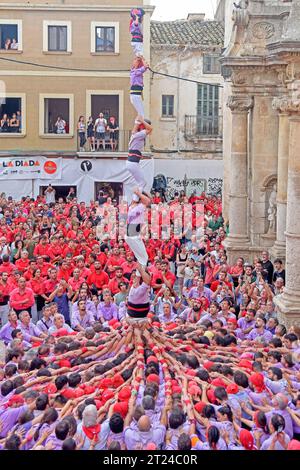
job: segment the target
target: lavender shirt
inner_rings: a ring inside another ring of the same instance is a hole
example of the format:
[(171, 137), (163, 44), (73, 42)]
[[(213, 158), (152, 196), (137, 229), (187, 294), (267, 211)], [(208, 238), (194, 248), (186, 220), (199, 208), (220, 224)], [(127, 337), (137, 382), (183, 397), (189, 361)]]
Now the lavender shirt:
[(127, 218), (128, 224), (143, 224), (144, 222), (145, 207), (142, 203), (138, 203), (140, 204), (129, 207), (128, 214)]
[(105, 302), (101, 302), (98, 306), (97, 311), (97, 320), (104, 319), (104, 321), (109, 321), (113, 319), (117, 319), (118, 321), (118, 309), (116, 305), (117, 304), (112, 303), (108, 306), (103, 303)]
[(258, 328), (255, 328), (249, 333), (248, 338), (249, 340), (254, 341), (258, 339), (260, 339), (266, 342), (267, 342), (271, 341), (273, 337), (271, 333), (269, 331), (265, 330), (264, 330), (263, 334), (260, 334), (257, 329)]
[(147, 134), (146, 130), (143, 130), (132, 134), (129, 144), (129, 153), (130, 151), (131, 150), (137, 150), (141, 152), (144, 148), (147, 135)]
[(90, 312), (86, 312), (84, 316), (82, 317), (79, 312), (77, 312), (72, 315), (72, 317), (71, 324), (74, 329), (79, 325), (84, 328), (90, 327), (95, 323), (95, 319), (92, 313)]
[[(12, 341), (11, 333), (15, 328), (11, 326), (10, 322), (8, 322), (1, 328), (0, 333), (0, 338), (5, 344), (6, 345)], [(20, 329), (20, 323), (18, 320), (16, 328)]]
[(204, 287), (202, 292), (200, 294), (197, 287), (194, 287), (190, 290), (188, 298), (196, 298), (203, 297), (207, 298), (210, 303), (211, 300), (212, 292), (210, 288)]
[(41, 333), (40, 329), (35, 325), (31, 322), (30, 322), (28, 326), (26, 326), (21, 322), (19, 327), (23, 334), (24, 340), (30, 342), (32, 336), (40, 337)]
[(143, 74), (146, 72), (147, 68), (144, 66), (143, 66), (139, 68), (132, 68), (130, 72), (130, 86), (144, 86), (143, 78)]
[(154, 443), (159, 450), (164, 442), (166, 431), (166, 427), (161, 424), (156, 425), (158, 426), (152, 425), (150, 431), (146, 432), (142, 432), (135, 428), (131, 429), (130, 427), (126, 427), (124, 431), (125, 440), (126, 446), (128, 450), (141, 450), (145, 448), (149, 443)]
[(268, 424), (270, 423), (271, 419), (274, 414), (278, 414), (282, 416), (284, 418), (285, 422), (285, 426), (284, 430), (287, 435), (292, 439), (293, 437), (293, 422), (291, 417), (288, 411), (286, 410), (280, 410), (276, 409), (266, 413), (266, 416)]
[(4, 411), (1, 413), (0, 420), (0, 437), (2, 438), (6, 437), (9, 432), (13, 427), (15, 425), (19, 418), (22, 413), (28, 410), (28, 405), (24, 405), (16, 408), (8, 408)]
[(148, 303), (150, 298), (149, 287), (146, 283), (143, 282), (142, 284), (137, 287), (132, 286), (129, 292), (128, 301), (133, 304), (137, 305), (140, 304), (144, 304)]
[(53, 325), (53, 320), (52, 318), (46, 319), (43, 317), (42, 319), (37, 322), (36, 326), (40, 331), (44, 333), (48, 333), (49, 328)]
[[(96, 318), (97, 311), (96, 306), (93, 301), (89, 300), (86, 300), (86, 311), (90, 313)], [(78, 306), (78, 301), (74, 303), (72, 307), (72, 315), (73, 315), (79, 311)]]

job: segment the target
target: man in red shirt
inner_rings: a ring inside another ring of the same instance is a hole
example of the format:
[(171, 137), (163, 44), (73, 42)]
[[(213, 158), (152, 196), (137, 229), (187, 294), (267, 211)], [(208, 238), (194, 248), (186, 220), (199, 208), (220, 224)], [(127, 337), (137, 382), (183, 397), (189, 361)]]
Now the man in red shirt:
[(219, 273), (219, 279), (212, 282), (210, 288), (214, 293), (220, 285), (224, 285), (224, 284), (229, 287), (230, 290), (232, 290), (232, 283), (229, 282), (227, 278), (227, 272), (223, 270), (222, 269)]
[(115, 277), (110, 280), (108, 286), (113, 296), (119, 292), (120, 292), (119, 283), (122, 282), (126, 283), (128, 281), (123, 275), (123, 268), (121, 267), (116, 267), (115, 272)]
[(123, 274), (125, 278), (127, 278), (129, 281), (132, 273), (136, 268), (137, 263), (134, 260), (134, 256), (132, 252), (128, 252), (126, 256), (126, 260), (121, 266), (123, 270)]
[(99, 293), (103, 292), (102, 291), (103, 286), (108, 285), (109, 281), (109, 277), (106, 272), (103, 271), (101, 263), (99, 261), (95, 261), (94, 266), (94, 270), (88, 277), (87, 282), (90, 288), (91, 287), (95, 287)]
[(0, 266), (0, 273), (6, 272), (9, 275), (11, 275), (14, 270), (16, 270), (16, 269), (15, 265), (10, 262), (9, 259), (10, 259), (8, 255), (3, 255), (2, 260), (3, 261), (1, 265)]
[(24, 276), (27, 281), (30, 281), (32, 279), (37, 268), (37, 263), (35, 259), (31, 259), (33, 260), (30, 260), (28, 268), (24, 273)]
[(57, 287), (59, 282), (58, 280), (58, 276), (57, 269), (52, 267), (49, 273), (49, 280), (48, 278), (45, 282), (44, 280), (44, 286), (45, 294), (48, 298), (52, 293)]
[(113, 274), (115, 270), (116, 267), (119, 266), (126, 261), (125, 259), (120, 256), (120, 251), (118, 247), (117, 247), (113, 249), (112, 252), (111, 256), (108, 257), (106, 265), (106, 268), (109, 274)]
[(153, 274), (152, 281), (152, 286), (155, 292), (156, 292), (160, 290), (163, 284), (171, 289), (172, 289), (176, 280), (176, 276), (167, 268), (169, 268), (169, 264), (167, 260), (163, 260), (161, 263), (161, 270)]
[(35, 300), (34, 298), (34, 294), (31, 288), (26, 287), (26, 281), (24, 277), (20, 277), (18, 283), (18, 287), (11, 292), (10, 299), (10, 305), (15, 311), (18, 316), (21, 312), (26, 310), (30, 315), (31, 311), (31, 308), (34, 304)]
[(21, 258), (16, 261), (15, 264), (18, 270), (22, 272), (23, 273), (28, 269), (29, 265), (28, 251), (26, 250), (22, 250), (21, 253)]
[(44, 259), (49, 257), (49, 244), (47, 236), (42, 236), (40, 240), (40, 244), (39, 242), (34, 249), (34, 255), (37, 256), (42, 256)]
[(9, 305), (8, 306), (9, 300), (10, 290), (8, 282), (8, 273), (4, 272), (0, 274), (0, 312), (1, 326), (5, 325), (8, 322)]
[(69, 267), (67, 260), (63, 260), (61, 264), (61, 266), (58, 272), (58, 280), (64, 279), (67, 283), (72, 274), (73, 268), (71, 267)]

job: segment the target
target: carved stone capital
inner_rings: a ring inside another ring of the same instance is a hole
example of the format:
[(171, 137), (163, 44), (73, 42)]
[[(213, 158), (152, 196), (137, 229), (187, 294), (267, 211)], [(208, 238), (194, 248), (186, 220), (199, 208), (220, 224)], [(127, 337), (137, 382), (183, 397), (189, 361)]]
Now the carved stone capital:
[(293, 114), (299, 114), (300, 116), (300, 99), (298, 98), (290, 98), (286, 97), (278, 98), (278, 97), (273, 99), (272, 105), (273, 109), (277, 109), (280, 113)]
[(232, 112), (247, 112), (251, 109), (253, 108), (254, 102), (253, 97), (245, 96), (235, 96), (233, 95), (228, 98), (227, 106), (231, 109)]

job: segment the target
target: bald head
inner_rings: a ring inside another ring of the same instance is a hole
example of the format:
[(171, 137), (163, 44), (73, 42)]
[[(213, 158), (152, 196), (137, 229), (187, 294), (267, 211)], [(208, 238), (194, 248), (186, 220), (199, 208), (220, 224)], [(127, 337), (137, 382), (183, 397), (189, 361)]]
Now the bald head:
[(144, 415), (142, 416), (141, 416), (138, 422), (138, 427), (139, 431), (144, 432), (149, 432), (151, 428), (151, 422), (148, 416)]

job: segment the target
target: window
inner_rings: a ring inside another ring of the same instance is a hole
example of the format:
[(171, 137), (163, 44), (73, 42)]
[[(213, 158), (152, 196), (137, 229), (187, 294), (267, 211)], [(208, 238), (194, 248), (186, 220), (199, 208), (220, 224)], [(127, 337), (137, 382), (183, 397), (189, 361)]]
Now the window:
[(72, 40), (71, 35), (71, 22), (67, 21), (44, 21), (43, 26), (44, 26), (43, 33), (43, 52), (71, 52), (71, 44)]
[(220, 74), (221, 72), (221, 67), (218, 56), (209, 56), (207, 55), (203, 57), (203, 73), (206, 74)]
[(198, 84), (198, 88), (197, 111), (197, 133), (201, 135), (219, 135), (219, 87), (215, 85)]
[(91, 53), (119, 53), (119, 23), (107, 22), (91, 22)]
[(67, 27), (65, 26), (48, 26), (48, 50), (51, 51), (67, 51)]
[(18, 51), (22, 50), (22, 20), (0, 20), (0, 49), (3, 50)]
[(40, 95), (40, 134), (48, 136), (72, 136), (74, 131), (73, 122), (74, 100), (72, 95)]
[(25, 132), (25, 95), (15, 95), (10, 94), (0, 93), (0, 136), (9, 136), (13, 134), (16, 136), (24, 136)]
[(114, 52), (115, 50), (115, 28), (113, 27), (96, 27), (95, 37), (96, 37), (95, 51), (98, 52)]
[(174, 115), (174, 95), (162, 95), (162, 117), (173, 117)]

